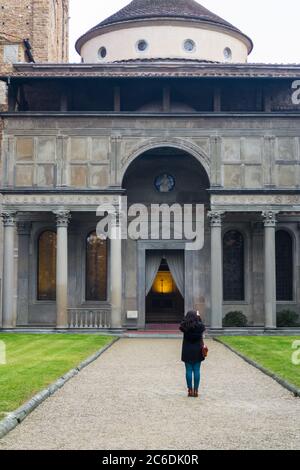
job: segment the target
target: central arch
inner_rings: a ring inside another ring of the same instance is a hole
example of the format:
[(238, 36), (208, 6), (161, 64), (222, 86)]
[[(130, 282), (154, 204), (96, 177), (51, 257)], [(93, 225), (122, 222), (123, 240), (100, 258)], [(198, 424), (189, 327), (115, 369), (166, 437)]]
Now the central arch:
[(123, 182), (124, 177), (129, 167), (136, 159), (140, 157), (144, 154), (149, 151), (158, 149), (163, 148), (170, 148), (181, 151), (195, 158), (200, 164), (204, 169), (207, 175), (208, 179), (210, 178), (210, 159), (206, 152), (202, 148), (195, 144), (191, 142), (184, 139), (177, 138), (167, 139), (160, 139), (154, 138), (140, 144), (132, 150), (129, 154), (125, 155), (122, 159), (122, 164), (121, 181)]
[[(166, 145), (162, 147), (157, 144), (135, 157), (127, 168), (122, 180), (122, 188), (127, 190), (128, 200), (132, 203), (141, 203), (145, 202), (150, 203), (188, 203), (195, 202), (208, 204), (209, 201), (208, 190), (210, 186), (209, 176), (205, 166), (194, 155), (180, 148)], [(160, 194), (155, 187), (155, 179), (161, 175), (167, 174), (174, 179), (174, 189), (168, 193)]]
[[(186, 240), (176, 238), (175, 231), (171, 230), (173, 238), (167, 241), (161, 238), (154, 240), (148, 234), (148, 240), (126, 241), (131, 253), (135, 252), (136, 258), (135, 266), (124, 270), (129, 272), (132, 268), (136, 270), (137, 309), (139, 313), (139, 327), (143, 328), (146, 323), (178, 323), (183, 318), (185, 310), (193, 308), (200, 302), (195, 299), (203, 298), (203, 294), (193, 280), (196, 263), (194, 253), (186, 250)], [(208, 207), (210, 202), (208, 190), (211, 187), (207, 171), (207, 164), (202, 164), (203, 156), (199, 157), (184, 149), (168, 145), (161, 146), (157, 141), (154, 146), (146, 147), (145, 151), (132, 158), (123, 177), (122, 186), (126, 191), (129, 207), (133, 204), (143, 204), (148, 207), (152, 204), (165, 204), (169, 206), (176, 204), (203, 204)], [(125, 293), (133, 290), (126, 283), (131, 281), (125, 277)], [(129, 265), (132, 261), (125, 259), (125, 265)], [(201, 263), (200, 254), (196, 254)]]

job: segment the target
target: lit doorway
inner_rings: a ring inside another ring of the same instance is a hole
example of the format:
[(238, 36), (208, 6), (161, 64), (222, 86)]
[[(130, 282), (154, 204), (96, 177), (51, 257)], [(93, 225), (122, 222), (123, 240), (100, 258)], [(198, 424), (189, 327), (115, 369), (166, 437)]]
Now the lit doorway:
[[(183, 295), (184, 285), (184, 255), (183, 251), (169, 251), (167, 257), (158, 252), (150, 252), (147, 256), (147, 263), (149, 263), (148, 274), (151, 269), (153, 281), (150, 288), (148, 285), (146, 298), (146, 323), (180, 323), (184, 316), (184, 299)], [(150, 283), (149, 273), (148, 275), (148, 284)], [(155, 269), (155, 262), (157, 267)]]

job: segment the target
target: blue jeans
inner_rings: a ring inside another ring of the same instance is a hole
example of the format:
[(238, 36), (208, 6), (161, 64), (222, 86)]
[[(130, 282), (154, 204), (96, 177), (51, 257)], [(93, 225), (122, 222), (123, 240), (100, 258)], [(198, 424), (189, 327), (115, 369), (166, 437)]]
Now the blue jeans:
[[(197, 390), (199, 389), (200, 381), (200, 371), (201, 363), (196, 363), (192, 364), (188, 363), (185, 363), (186, 371), (186, 378), (187, 386), (189, 389), (193, 389), (193, 388)], [(194, 377), (194, 388), (193, 385), (193, 375)]]

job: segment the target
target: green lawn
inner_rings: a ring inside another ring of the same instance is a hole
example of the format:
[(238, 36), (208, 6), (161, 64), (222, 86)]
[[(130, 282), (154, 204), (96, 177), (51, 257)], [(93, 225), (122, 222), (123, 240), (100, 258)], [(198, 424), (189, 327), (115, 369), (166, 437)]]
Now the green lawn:
[(108, 336), (88, 335), (77, 335), (61, 334), (49, 335), (21, 334), (0, 334), (0, 341), (4, 342), (6, 346), (6, 353), (7, 365), (0, 365), (0, 419), (4, 417), (4, 413), (12, 411), (29, 399), (36, 393), (41, 390), (88, 357), (95, 352), (111, 342), (113, 338)]
[(295, 385), (300, 389), (300, 365), (293, 365), (292, 360), (292, 354), (294, 351), (292, 348), (292, 343), (296, 340), (300, 340), (300, 336), (296, 337), (223, 337), (219, 339), (249, 358), (260, 364), (260, 365), (284, 379), (291, 384)]

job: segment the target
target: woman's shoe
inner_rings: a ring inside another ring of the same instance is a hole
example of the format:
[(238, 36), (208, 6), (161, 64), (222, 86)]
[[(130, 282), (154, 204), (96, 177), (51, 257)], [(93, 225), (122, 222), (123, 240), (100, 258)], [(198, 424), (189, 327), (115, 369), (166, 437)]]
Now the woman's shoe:
[(193, 397), (194, 396), (193, 389), (188, 389), (188, 397)]
[(193, 396), (197, 398), (199, 397), (198, 390), (194, 389), (194, 393)]

